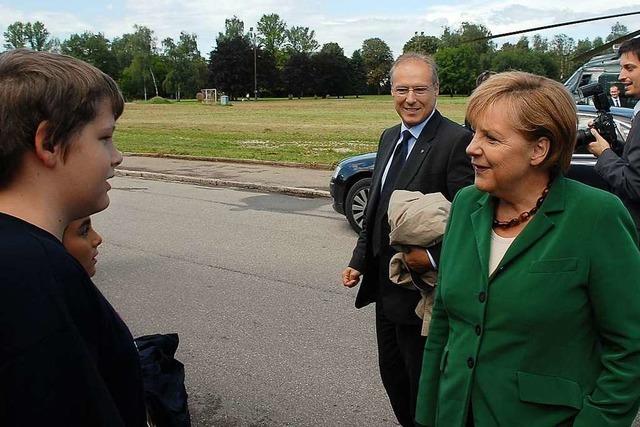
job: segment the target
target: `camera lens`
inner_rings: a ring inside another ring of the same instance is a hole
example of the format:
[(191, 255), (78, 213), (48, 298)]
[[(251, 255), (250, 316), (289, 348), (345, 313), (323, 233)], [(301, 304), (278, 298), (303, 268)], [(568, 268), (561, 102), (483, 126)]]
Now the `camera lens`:
[(576, 147), (577, 146), (581, 146), (586, 145), (596, 140), (594, 135), (591, 133), (589, 129), (579, 129), (577, 133)]

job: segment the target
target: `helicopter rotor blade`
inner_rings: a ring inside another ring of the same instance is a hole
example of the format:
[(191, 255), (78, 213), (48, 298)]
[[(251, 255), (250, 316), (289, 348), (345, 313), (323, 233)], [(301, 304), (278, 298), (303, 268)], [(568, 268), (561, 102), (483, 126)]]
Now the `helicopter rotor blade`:
[(636, 12), (631, 12), (592, 18), (554, 24), (521, 30), (504, 33), (483, 37), (476, 38), (464, 41), (467, 43), (486, 40), (519, 34), (528, 32), (541, 30), (583, 23), (601, 20), (614, 18), (635, 15), (640, 14), (640, 11), (634, 11)]

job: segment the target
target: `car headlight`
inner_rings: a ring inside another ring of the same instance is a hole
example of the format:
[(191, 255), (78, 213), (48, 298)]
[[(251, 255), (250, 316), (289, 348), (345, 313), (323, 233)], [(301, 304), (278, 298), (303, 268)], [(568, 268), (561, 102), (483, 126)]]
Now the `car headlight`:
[(341, 165), (338, 165), (335, 169), (333, 173), (331, 178), (334, 179), (336, 179), (339, 174), (341, 170)]

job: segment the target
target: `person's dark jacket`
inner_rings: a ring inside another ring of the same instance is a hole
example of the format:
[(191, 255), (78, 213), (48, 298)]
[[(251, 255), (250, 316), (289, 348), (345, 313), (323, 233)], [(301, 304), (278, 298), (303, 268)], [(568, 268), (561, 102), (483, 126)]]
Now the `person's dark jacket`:
[(142, 427), (146, 425), (146, 415), (138, 355), (128, 328), (90, 279), (80, 264), (65, 250), (60, 241), (46, 231), (14, 217), (0, 213), (0, 426), (121, 427)]
[(621, 157), (610, 149), (605, 150), (597, 160), (595, 167), (596, 172), (605, 180), (610, 187), (612, 192), (621, 198), (623, 202), (632, 215), (638, 229), (640, 229), (640, 114), (637, 114), (632, 121), (632, 126), (629, 133)]

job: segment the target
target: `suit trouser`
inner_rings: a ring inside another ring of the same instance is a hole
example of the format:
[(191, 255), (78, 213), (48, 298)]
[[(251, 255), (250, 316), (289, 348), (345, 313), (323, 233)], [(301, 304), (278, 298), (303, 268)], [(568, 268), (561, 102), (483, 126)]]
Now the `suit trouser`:
[(376, 306), (376, 331), (378, 347), (379, 364), (382, 382), (388, 395), (394, 412), (401, 425), (405, 427), (414, 425), (416, 401), (419, 381), (422, 364), (422, 359), (426, 338), (421, 336), (421, 325), (410, 325), (394, 323), (385, 316), (382, 303), (378, 302)]

